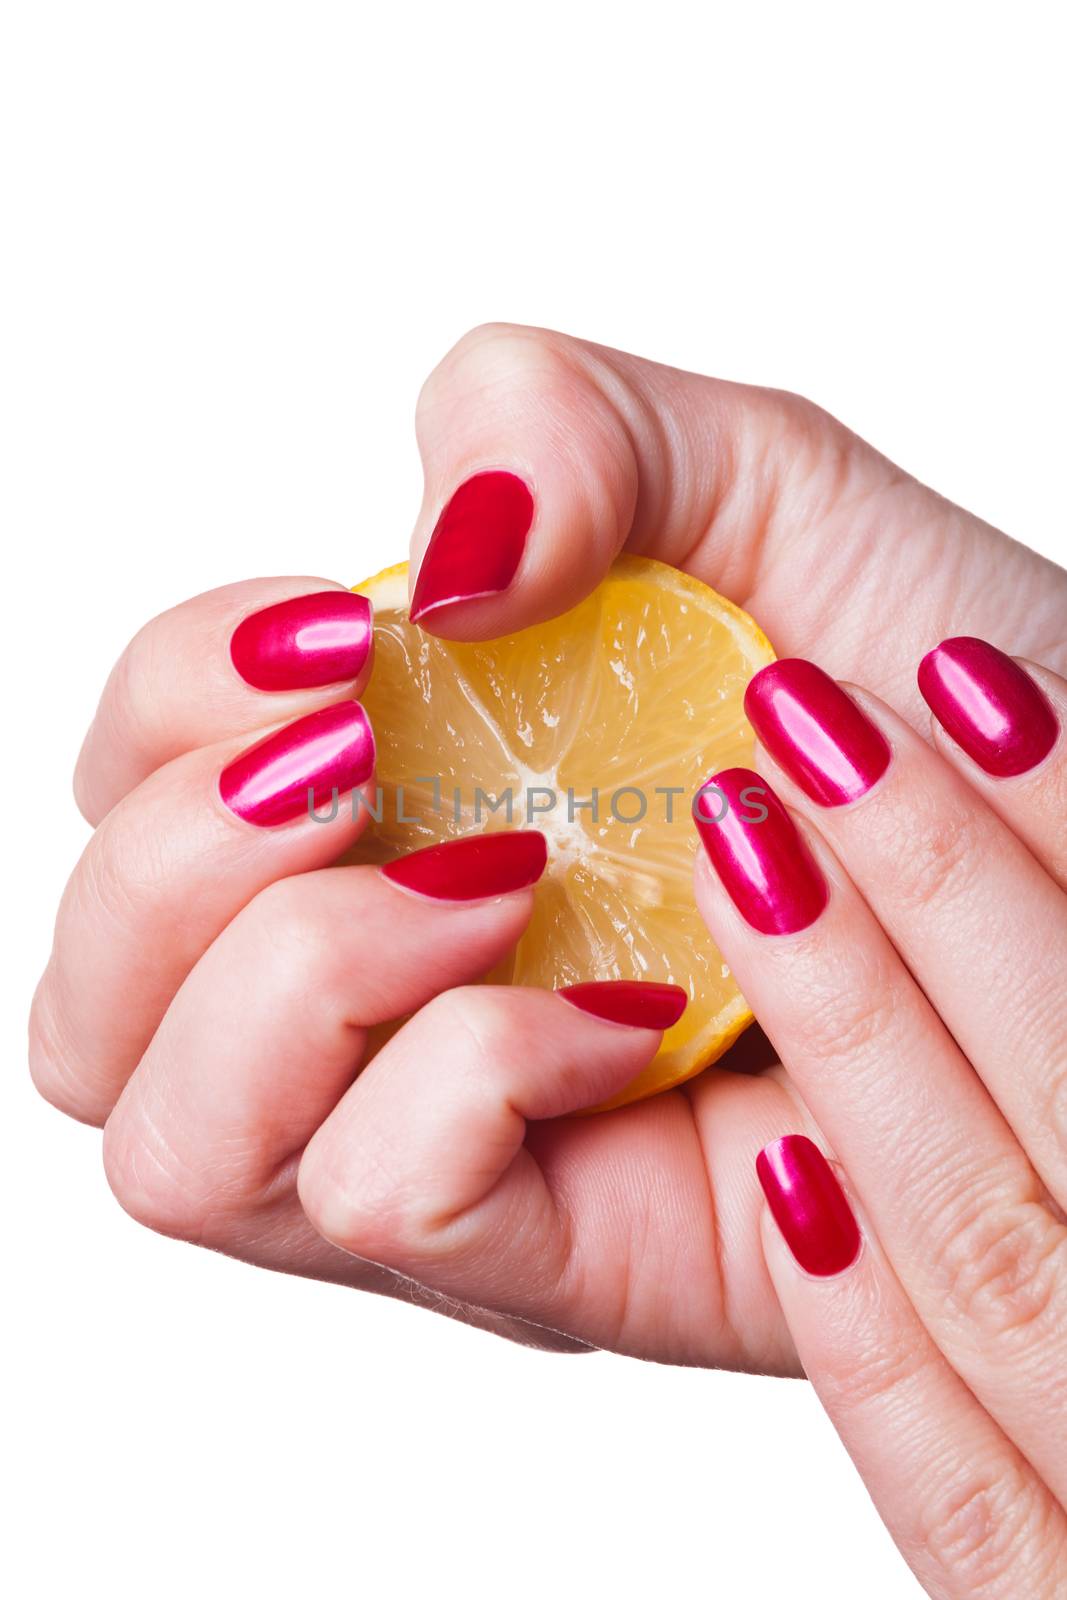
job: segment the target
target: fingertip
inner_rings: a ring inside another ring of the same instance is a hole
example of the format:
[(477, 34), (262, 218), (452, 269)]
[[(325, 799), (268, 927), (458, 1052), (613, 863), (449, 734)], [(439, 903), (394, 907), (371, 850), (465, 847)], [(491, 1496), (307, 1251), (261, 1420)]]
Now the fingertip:
[(516, 576), (535, 517), (534, 493), (524, 477), (508, 469), (494, 468), (472, 473), (455, 488), (441, 509), (419, 567), (410, 605), (410, 618), (415, 623), (443, 610), (503, 593)]
[(229, 659), (239, 678), (252, 689), (272, 693), (327, 687), (363, 677), (374, 634), (371, 600), (361, 594), (338, 587), (292, 596), (248, 613), (238, 623), (229, 638)]
[(862, 1233), (844, 1190), (828, 1159), (809, 1136), (794, 1133), (778, 1138), (761, 1149), (756, 1160), (756, 1174), (775, 1227), (787, 1246), (795, 1264), (813, 1278), (839, 1277), (857, 1261), (862, 1247)]
[(688, 1002), (688, 993), (678, 985), (657, 982), (617, 980), (585, 982), (567, 986), (555, 991), (562, 999), (585, 1013), (614, 1024), (664, 1031), (674, 1025), (681, 1018)]
[(442, 842), (397, 858), (378, 869), (389, 884), (436, 902), (469, 903), (494, 898), (531, 888), (541, 877), (547, 864), (547, 841), (540, 831), (519, 829), (479, 834)]

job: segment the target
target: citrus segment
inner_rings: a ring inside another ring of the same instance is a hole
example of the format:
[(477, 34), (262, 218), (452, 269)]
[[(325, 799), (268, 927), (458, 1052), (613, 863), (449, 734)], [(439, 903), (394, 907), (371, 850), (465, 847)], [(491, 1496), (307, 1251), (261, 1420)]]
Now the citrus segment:
[(699, 581), (652, 560), (622, 556), (593, 594), (566, 614), (508, 637), (478, 644), (441, 641), (407, 620), (407, 564), (389, 569), (357, 587), (375, 606), (374, 674), (362, 699), (376, 733), (379, 811), (349, 859), (379, 862), (448, 838), (507, 826), (540, 828), (550, 855), (527, 932), (489, 979), (552, 988), (591, 980), (630, 979), (676, 983), (687, 989), (689, 1004), (647, 1069), (610, 1104), (624, 1104), (679, 1083), (716, 1059), (751, 1020), (751, 1013), (697, 913), (691, 885), (697, 842), (689, 806), (702, 781), (719, 769), (751, 763), (753, 735), (743, 713), (743, 692), (754, 672), (774, 658), (769, 642), (750, 617)]

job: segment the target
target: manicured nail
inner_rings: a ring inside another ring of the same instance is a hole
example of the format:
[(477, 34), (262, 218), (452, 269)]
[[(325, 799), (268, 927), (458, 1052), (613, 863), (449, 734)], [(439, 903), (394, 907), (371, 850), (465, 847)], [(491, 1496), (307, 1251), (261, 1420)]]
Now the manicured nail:
[(672, 984), (623, 980), (581, 983), (564, 987), (555, 991), (564, 999), (579, 1009), (600, 1019), (629, 1026), (665, 1030), (679, 1020), (689, 999), (685, 990)]
[(819, 667), (804, 659), (782, 659), (760, 670), (749, 683), (745, 696), (745, 711), (763, 745), (810, 799), (823, 806), (834, 807), (852, 802), (867, 792), (885, 772), (891, 757), (890, 747), (879, 729), (838, 684)]
[(995, 778), (1023, 774), (1041, 762), (1051, 749), (1059, 733), (1056, 715), (1042, 690), (1016, 662), (989, 643), (974, 637), (956, 637), (946, 640), (924, 657), (918, 670), (918, 684), (925, 701), (945, 730), (984, 771)]
[(841, 1273), (857, 1259), (861, 1243), (860, 1230), (843, 1191), (831, 1167), (817, 1146), (804, 1135), (791, 1135), (772, 1142), (759, 1153), (756, 1163), (757, 1175), (773, 1217), (789, 1249), (802, 1269), (814, 1276), (827, 1277)]
[(506, 589), (517, 571), (533, 518), (535, 501), (523, 480), (507, 471), (487, 471), (468, 478), (455, 492), (440, 514), (423, 558), (410, 607), (410, 619), (416, 622), (436, 609), (457, 602), (493, 595)]
[(357, 701), (347, 701), (321, 709), (299, 719), (248, 748), (224, 769), (219, 779), (220, 793), (227, 806), (241, 818), (262, 827), (274, 826), (308, 813), (310, 802), (316, 810), (330, 806), (334, 790), (343, 795), (368, 780), (374, 768), (375, 754), (373, 736), (367, 716)]
[(250, 685), (261, 690), (280, 691), (317, 687), (356, 678), (367, 660), (372, 638), (372, 614), (370, 602), (365, 597), (342, 590), (298, 596), (275, 604), (246, 617), (235, 630), (230, 641), (231, 658), (238, 673)]
[(717, 774), (698, 791), (693, 810), (697, 829), (709, 858), (736, 907), (753, 928), (765, 934), (795, 933), (813, 923), (827, 904), (828, 891), (824, 878), (784, 806), (760, 776), (749, 769), (735, 768)]
[(444, 842), (397, 859), (379, 869), (388, 880), (420, 895), (443, 901), (472, 901), (500, 896), (530, 886), (542, 876), (547, 860), (546, 837), (534, 830), (489, 833)]

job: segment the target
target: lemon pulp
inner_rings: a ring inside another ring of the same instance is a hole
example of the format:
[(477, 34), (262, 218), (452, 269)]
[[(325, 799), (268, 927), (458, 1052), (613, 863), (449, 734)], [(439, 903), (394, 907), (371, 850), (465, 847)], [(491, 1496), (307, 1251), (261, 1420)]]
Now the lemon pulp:
[(646, 1070), (609, 1104), (616, 1105), (646, 1097), (690, 1077), (721, 1055), (753, 1017), (694, 906), (692, 871), (697, 840), (690, 813), (693, 794), (714, 771), (751, 762), (753, 736), (743, 712), (743, 691), (754, 672), (774, 658), (770, 644), (750, 617), (707, 586), (669, 566), (639, 557), (621, 557), (595, 592), (566, 614), (510, 636), (478, 644), (439, 640), (408, 621), (406, 563), (356, 586), (375, 607), (375, 667), (363, 700), (375, 731), (379, 812), (348, 859), (377, 863), (448, 838), (509, 826), (538, 828), (548, 839), (548, 860), (528, 930), (488, 980), (553, 988), (580, 981), (626, 979), (672, 982), (686, 989), (690, 1003)]

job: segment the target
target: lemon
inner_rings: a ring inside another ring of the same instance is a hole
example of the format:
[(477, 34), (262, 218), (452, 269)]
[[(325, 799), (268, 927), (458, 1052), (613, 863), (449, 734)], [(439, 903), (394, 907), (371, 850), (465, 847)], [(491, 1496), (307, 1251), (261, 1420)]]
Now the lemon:
[(363, 700), (376, 735), (378, 792), (372, 821), (349, 859), (378, 863), (449, 838), (508, 826), (538, 828), (548, 841), (548, 866), (536, 889), (532, 921), (514, 950), (488, 980), (554, 988), (587, 980), (629, 979), (671, 982), (686, 989), (690, 1001), (646, 1070), (609, 1104), (639, 1100), (689, 1078), (720, 1056), (753, 1017), (695, 908), (691, 876), (697, 839), (691, 816), (692, 796), (715, 770), (750, 763), (753, 736), (743, 712), (743, 694), (751, 675), (774, 658), (770, 643), (749, 616), (703, 583), (655, 560), (620, 557), (595, 592), (564, 616), (485, 643), (443, 642), (409, 622), (406, 565), (401, 563), (356, 587), (375, 607), (375, 667)]

